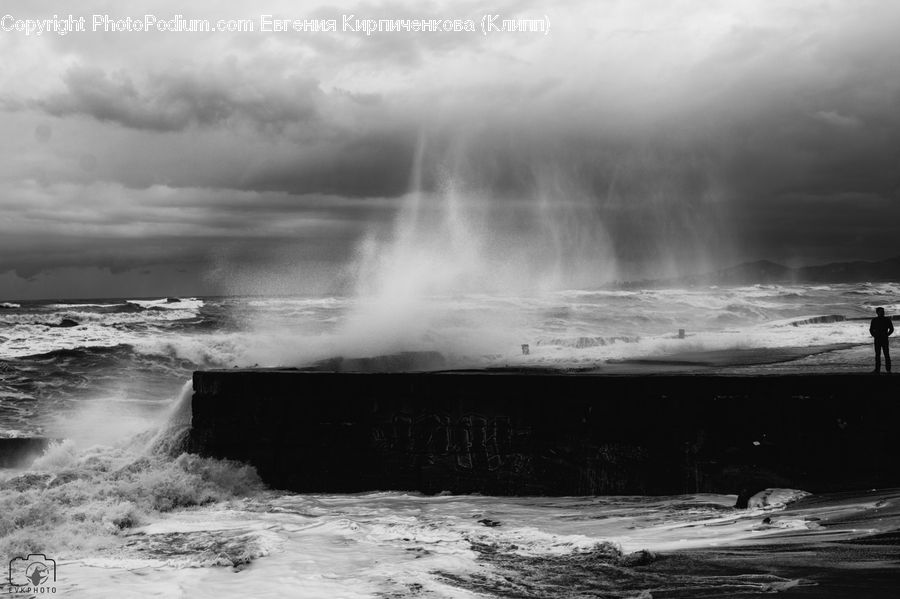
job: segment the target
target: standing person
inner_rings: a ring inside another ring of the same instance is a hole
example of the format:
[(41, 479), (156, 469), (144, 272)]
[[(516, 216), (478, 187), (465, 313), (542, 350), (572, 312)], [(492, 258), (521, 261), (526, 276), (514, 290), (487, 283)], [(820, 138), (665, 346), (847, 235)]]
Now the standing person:
[(884, 307), (877, 307), (876, 312), (877, 316), (871, 320), (870, 329), (870, 335), (874, 338), (875, 360), (875, 366), (874, 373), (879, 373), (881, 368), (881, 353), (884, 353), (885, 368), (887, 373), (891, 373), (891, 363), (889, 349), (888, 338), (894, 331), (894, 327), (890, 318), (885, 317)]

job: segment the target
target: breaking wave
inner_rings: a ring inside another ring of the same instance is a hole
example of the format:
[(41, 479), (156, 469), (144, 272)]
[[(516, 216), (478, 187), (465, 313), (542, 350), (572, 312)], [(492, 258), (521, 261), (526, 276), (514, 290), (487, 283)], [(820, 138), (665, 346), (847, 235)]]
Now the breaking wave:
[[(160, 514), (187, 507), (206, 505), (259, 493), (263, 488), (253, 468), (227, 461), (204, 458), (183, 452), (190, 423), (191, 384), (187, 382), (159, 423), (138, 435), (122, 439), (115, 444), (81, 447), (72, 439), (55, 442), (25, 470), (2, 471), (2, 489), (0, 497), (0, 551), (5, 555), (31, 553), (96, 554), (120, 545), (133, 529), (156, 520)], [(115, 426), (114, 422), (104, 422), (103, 426)]]
[(823, 316), (818, 316), (790, 322), (792, 326), (798, 326), (812, 324), (825, 324), (845, 321), (846, 317), (839, 315), (827, 315)]
[(59, 349), (37, 354), (23, 356), (19, 359), (28, 360), (76, 359), (83, 358), (88, 358), (100, 356), (114, 356), (133, 352), (133, 346), (126, 344), (120, 344), (109, 346), (94, 346)]
[(640, 337), (632, 336), (592, 337), (581, 336), (580, 337), (568, 338), (539, 339), (536, 344), (538, 346), (557, 346), (578, 349), (597, 347), (603, 347), (619, 343), (635, 343), (640, 341)]

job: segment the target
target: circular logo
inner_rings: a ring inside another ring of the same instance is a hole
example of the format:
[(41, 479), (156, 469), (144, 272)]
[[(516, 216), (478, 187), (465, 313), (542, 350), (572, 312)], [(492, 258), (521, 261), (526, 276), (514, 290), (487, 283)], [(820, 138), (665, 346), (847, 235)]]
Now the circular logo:
[(49, 578), (49, 569), (43, 562), (31, 562), (26, 569), (25, 574), (34, 587), (44, 583)]

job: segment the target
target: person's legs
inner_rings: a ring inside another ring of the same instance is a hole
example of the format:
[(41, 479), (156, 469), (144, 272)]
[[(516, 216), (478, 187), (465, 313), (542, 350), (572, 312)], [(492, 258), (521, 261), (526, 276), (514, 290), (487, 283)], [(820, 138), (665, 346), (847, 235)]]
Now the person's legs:
[(889, 342), (888, 338), (885, 338), (882, 345), (882, 349), (884, 356), (885, 368), (887, 372), (891, 372), (891, 362), (889, 348)]
[(881, 368), (881, 344), (879, 339), (875, 337), (874, 341), (875, 361), (875, 368), (874, 372), (880, 372)]

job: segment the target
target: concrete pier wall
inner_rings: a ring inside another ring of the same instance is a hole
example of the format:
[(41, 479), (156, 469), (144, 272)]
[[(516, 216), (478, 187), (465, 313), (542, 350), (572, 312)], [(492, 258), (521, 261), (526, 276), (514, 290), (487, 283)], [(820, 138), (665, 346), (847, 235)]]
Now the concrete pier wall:
[(659, 494), (753, 491), (772, 486), (799, 488), (815, 492), (900, 486), (900, 465), (895, 457), (900, 439), (900, 383), (888, 376), (830, 375), (747, 377), (691, 376), (607, 376), (537, 372), (345, 373), (237, 369), (195, 372), (191, 450), (205, 455), (250, 462), (271, 487), (304, 492), (349, 492), (379, 490), (530, 495)]
[(48, 438), (34, 437), (29, 438), (0, 438), (0, 468), (13, 468), (27, 465), (37, 457), (41, 455), (53, 440)]

